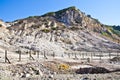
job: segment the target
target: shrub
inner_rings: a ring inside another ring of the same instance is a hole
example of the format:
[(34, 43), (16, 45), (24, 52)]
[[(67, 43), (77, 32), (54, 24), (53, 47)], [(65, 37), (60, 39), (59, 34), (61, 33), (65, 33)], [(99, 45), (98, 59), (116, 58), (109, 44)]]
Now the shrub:
[(72, 27), (69, 29), (74, 30), (79, 30), (79, 28), (77, 27)]
[(58, 69), (61, 70), (69, 70), (70, 68), (70, 66), (66, 64), (59, 64)]
[(48, 29), (43, 29), (42, 31), (46, 33), (49, 33), (51, 31)]
[(61, 39), (61, 41), (67, 44), (72, 44), (71, 40), (67, 39)]
[(113, 28), (112, 32), (120, 37), (120, 31), (118, 30), (114, 30)]
[(43, 14), (43, 18), (45, 16), (54, 16), (55, 14), (55, 12), (50, 12), (44, 15)]
[(57, 30), (59, 28), (55, 27), (51, 27), (52, 30)]
[(91, 15), (88, 14), (87, 17), (91, 18)]
[(98, 23), (99, 23), (101, 22), (97, 19), (93, 19)]
[(27, 18), (37, 18), (39, 16), (30, 16)]

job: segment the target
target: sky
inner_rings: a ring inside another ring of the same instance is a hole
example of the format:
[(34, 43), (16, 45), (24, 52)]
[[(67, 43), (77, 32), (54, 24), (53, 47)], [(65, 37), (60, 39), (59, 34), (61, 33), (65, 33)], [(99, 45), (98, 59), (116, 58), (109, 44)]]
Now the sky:
[(0, 0), (0, 19), (2, 19), (4, 21), (10, 21), (8, 22), (13, 21), (19, 19), (25, 18), (29, 16), (39, 16), (44, 14), (48, 12), (51, 12), (60, 10), (71, 6), (75, 6), (79, 9), (81, 10), (79, 11), (86, 12), (84, 13), (89, 14), (94, 18), (98, 19), (101, 23), (109, 25), (120, 25), (120, 0)]

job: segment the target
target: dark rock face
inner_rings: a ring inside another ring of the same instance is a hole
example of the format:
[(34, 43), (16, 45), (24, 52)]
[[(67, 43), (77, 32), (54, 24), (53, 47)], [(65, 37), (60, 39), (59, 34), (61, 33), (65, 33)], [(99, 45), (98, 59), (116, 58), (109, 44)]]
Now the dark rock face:
[(77, 74), (92, 74), (105, 73), (109, 73), (110, 71), (102, 67), (92, 67), (88, 68), (81, 68), (77, 70), (76, 71)]
[(120, 57), (115, 57), (111, 59), (110, 58), (110, 62), (120, 62)]

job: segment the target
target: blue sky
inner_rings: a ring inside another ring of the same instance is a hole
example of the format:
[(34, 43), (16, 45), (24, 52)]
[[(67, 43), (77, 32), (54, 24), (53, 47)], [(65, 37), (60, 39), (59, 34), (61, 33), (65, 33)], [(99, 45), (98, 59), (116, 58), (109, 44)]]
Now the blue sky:
[(72, 6), (75, 6), (87, 14), (89, 14), (93, 17), (97, 19), (101, 22), (105, 24), (116, 25), (120, 25), (120, 0), (0, 0), (0, 19), (1, 19), (5, 21), (13, 21), (17, 19), (25, 18), (29, 16), (41, 15), (46, 13), (49, 12), (54, 11), (58, 11), (58, 10)]

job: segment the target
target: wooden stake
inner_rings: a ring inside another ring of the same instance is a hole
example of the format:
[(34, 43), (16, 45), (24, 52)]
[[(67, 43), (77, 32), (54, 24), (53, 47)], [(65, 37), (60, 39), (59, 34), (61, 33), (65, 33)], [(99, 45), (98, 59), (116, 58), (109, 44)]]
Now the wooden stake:
[(37, 58), (39, 58), (39, 51), (37, 51)]
[(19, 61), (21, 61), (21, 51), (19, 51)]
[(7, 50), (5, 50), (5, 64), (7, 61)]
[(93, 53), (91, 51), (91, 61), (93, 57)]
[(109, 59), (111, 59), (111, 55), (109, 51)]
[(5, 64), (7, 61), (10, 65), (11, 63), (7, 57), (7, 50), (5, 50)]
[(31, 50), (29, 53), (29, 58), (33, 60), (35, 60), (32, 56), (31, 54)]
[(100, 61), (101, 59), (101, 53), (99, 53)]
[(47, 59), (45, 52), (44, 50), (44, 58)]

